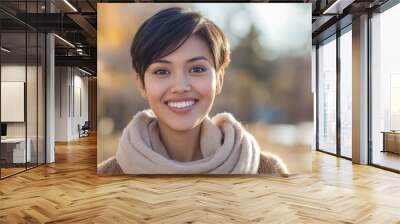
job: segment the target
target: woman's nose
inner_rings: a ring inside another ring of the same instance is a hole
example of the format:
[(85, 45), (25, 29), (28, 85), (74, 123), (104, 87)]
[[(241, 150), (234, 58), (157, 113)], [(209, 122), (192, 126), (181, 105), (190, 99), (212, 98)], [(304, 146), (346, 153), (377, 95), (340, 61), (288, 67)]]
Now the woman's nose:
[(174, 80), (173, 86), (172, 88), (172, 92), (175, 93), (189, 92), (191, 89), (190, 83), (189, 83), (185, 74), (178, 74)]

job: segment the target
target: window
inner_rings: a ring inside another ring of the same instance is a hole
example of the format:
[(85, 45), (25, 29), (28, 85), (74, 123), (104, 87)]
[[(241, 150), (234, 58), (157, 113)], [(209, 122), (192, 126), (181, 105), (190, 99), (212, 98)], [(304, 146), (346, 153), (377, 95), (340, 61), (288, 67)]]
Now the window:
[(352, 37), (351, 26), (347, 28), (350, 30), (343, 30), (344, 33), (340, 37), (340, 122), (341, 120), (340, 129), (340, 141), (341, 145), (340, 148), (341, 156), (352, 158)]
[(371, 97), (370, 101), (371, 107), (371, 127), (372, 153), (371, 155), (373, 164), (397, 170), (400, 170), (400, 90), (400, 64), (398, 60), (400, 49), (400, 34), (398, 31), (398, 24), (400, 20), (400, 4), (399, 4), (379, 14), (375, 14), (371, 19), (372, 49), (371, 50), (372, 67), (371, 76)]
[(336, 42), (335, 36), (329, 41), (319, 46), (318, 51), (318, 106), (318, 120), (319, 118), (318, 127), (318, 149), (324, 151), (332, 153), (336, 153)]

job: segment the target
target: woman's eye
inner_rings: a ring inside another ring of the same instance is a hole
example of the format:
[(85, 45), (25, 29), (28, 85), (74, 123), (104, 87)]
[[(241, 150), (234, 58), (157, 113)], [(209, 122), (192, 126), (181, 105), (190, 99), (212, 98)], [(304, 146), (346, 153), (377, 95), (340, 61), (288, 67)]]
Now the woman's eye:
[(194, 68), (190, 69), (190, 72), (199, 73), (206, 71), (206, 69), (201, 67), (192, 67)]
[(168, 70), (163, 69), (159, 69), (153, 72), (153, 73), (157, 75), (165, 75), (170, 73), (167, 71)]

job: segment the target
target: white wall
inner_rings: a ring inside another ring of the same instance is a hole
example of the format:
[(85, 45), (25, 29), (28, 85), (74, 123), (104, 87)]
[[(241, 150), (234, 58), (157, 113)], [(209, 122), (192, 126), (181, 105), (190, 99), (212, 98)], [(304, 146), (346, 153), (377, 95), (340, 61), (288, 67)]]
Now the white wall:
[(77, 70), (74, 70), (74, 96), (72, 96), (74, 100), (74, 106), (73, 111), (75, 111), (72, 121), (72, 128), (71, 132), (72, 136), (77, 137), (78, 137), (79, 133), (77, 128), (78, 124), (83, 125), (85, 121), (88, 121), (88, 79), (85, 75), (85, 77), (81, 76), (83, 74), (79, 72), (77, 76)]
[(68, 93), (69, 80), (68, 71), (68, 67), (56, 67), (55, 70), (55, 141), (68, 141), (68, 106), (69, 108), (68, 102), (69, 98)]
[(55, 105), (55, 114), (56, 126), (55, 141), (68, 141), (79, 138), (78, 128), (78, 124), (83, 125), (88, 119), (88, 78), (82, 75), (85, 75), (75, 68), (69, 67), (56, 67), (56, 82)]

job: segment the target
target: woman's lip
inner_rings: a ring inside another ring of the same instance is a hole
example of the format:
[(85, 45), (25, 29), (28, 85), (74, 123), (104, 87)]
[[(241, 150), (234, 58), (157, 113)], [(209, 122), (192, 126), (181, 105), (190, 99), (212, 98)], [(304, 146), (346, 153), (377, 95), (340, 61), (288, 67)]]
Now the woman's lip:
[(165, 100), (164, 103), (166, 103), (166, 104), (170, 102), (182, 102), (191, 101), (195, 101), (195, 104), (198, 100), (199, 99), (191, 98), (187, 98), (183, 99), (177, 99)]

